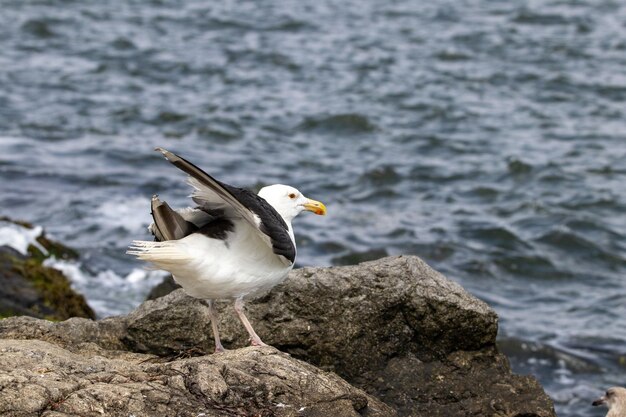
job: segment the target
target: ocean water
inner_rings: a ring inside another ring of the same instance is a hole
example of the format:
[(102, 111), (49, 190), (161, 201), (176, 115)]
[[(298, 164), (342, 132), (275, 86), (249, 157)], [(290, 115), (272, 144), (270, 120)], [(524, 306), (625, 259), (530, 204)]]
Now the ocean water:
[(176, 207), (188, 204), (184, 176), (152, 150), (157, 145), (182, 154), (225, 182), (254, 189), (277, 182), (294, 185), (307, 195), (328, 204), (327, 218), (303, 215), (295, 220), (300, 265), (342, 265), (393, 254), (416, 254), (491, 305), (500, 315), (500, 342), (517, 372), (535, 374), (554, 400), (560, 417), (605, 415), (589, 403), (609, 386), (626, 383), (626, 3), (606, 0), (496, 1), (492, 0), (259, 2), (181, 0), (127, 1), (3, 0), (0, 15), (0, 214), (33, 222), (82, 253), (80, 264), (60, 264), (101, 316), (127, 312), (138, 304), (163, 274), (147, 270), (123, 253), (130, 240), (148, 238), (149, 198), (155, 192)]

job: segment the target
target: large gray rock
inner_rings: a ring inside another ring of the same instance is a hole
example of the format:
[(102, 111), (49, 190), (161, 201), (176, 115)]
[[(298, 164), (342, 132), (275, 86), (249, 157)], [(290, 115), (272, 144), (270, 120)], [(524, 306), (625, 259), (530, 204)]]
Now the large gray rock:
[[(392, 257), (355, 266), (328, 268), (306, 268), (292, 272), (287, 280), (264, 297), (249, 303), (248, 316), (265, 342), (295, 357), (336, 373), (358, 387), (379, 398), (405, 416), (498, 416), (555, 417), (551, 402), (534, 378), (512, 375), (507, 359), (496, 350), (497, 316), (487, 305), (469, 294), (415, 257)], [(16, 339), (31, 338), (47, 340), (70, 349), (82, 342), (84, 349), (114, 349), (171, 357), (205, 353), (213, 350), (207, 306), (201, 301), (186, 296), (181, 289), (166, 296), (146, 303), (127, 316), (95, 322), (73, 320), (70, 324), (63, 323), (43, 325), (33, 319), (8, 319), (0, 322), (0, 337)], [(247, 345), (246, 331), (232, 313), (232, 306), (223, 302), (220, 324), (224, 345), (228, 348), (237, 348)]]
[[(264, 297), (248, 303), (248, 312), (257, 332), (269, 344), (306, 358), (350, 376), (361, 375), (375, 367), (384, 367), (389, 358), (410, 352), (424, 360), (439, 358), (458, 350), (474, 350), (493, 345), (497, 332), (497, 315), (486, 304), (467, 293), (461, 286), (448, 280), (416, 257), (393, 257), (352, 266), (327, 268), (305, 268), (293, 271), (287, 280)], [(163, 348), (172, 343), (171, 328), (184, 339), (177, 338), (175, 345), (169, 346), (171, 353), (184, 347), (211, 350), (212, 340), (207, 308), (202, 301), (186, 296), (182, 290), (177, 290), (166, 297), (146, 302), (129, 315), (131, 343), (151, 344)], [(225, 346), (243, 346), (247, 344), (247, 334), (232, 312), (232, 303), (222, 303), (220, 324)], [(178, 330), (182, 327), (191, 331), (186, 336)], [(162, 354), (168, 352), (149, 350), (144, 351)]]
[[(507, 359), (496, 350), (497, 316), (491, 308), (413, 255), (386, 258), (353, 266), (325, 268), (305, 268), (293, 271), (287, 280), (264, 297), (248, 303), (248, 315), (258, 333), (265, 342), (308, 362), (336, 373), (400, 411), (400, 415), (439, 416), (554, 416), (553, 404), (534, 377), (512, 375)], [(132, 328), (126, 341), (131, 347), (142, 343), (148, 353), (172, 354), (185, 349), (212, 351), (209, 323), (196, 318), (209, 316), (205, 305), (178, 290), (165, 297), (147, 302), (129, 316)], [(220, 325), (223, 343), (228, 349), (247, 345), (247, 334), (232, 312), (232, 303), (222, 303)], [(187, 328), (187, 337), (175, 339), (165, 333), (167, 328)], [(168, 310), (166, 324), (160, 312)], [(147, 346), (159, 346), (157, 351)]]

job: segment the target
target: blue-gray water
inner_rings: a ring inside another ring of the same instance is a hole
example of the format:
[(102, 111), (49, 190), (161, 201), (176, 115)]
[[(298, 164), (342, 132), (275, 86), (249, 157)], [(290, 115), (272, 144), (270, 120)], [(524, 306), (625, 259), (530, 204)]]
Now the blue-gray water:
[(536, 375), (555, 401), (560, 416), (601, 416), (604, 411), (590, 408), (590, 401), (609, 385), (626, 385), (626, 8), (621, 1), (581, 0), (527, 1), (321, 1), (313, 2), (99, 1), (95, 2), (2, 0), (0, 8), (0, 213), (43, 225), (55, 237), (82, 251), (84, 280), (76, 283), (102, 315), (129, 311), (145, 294), (148, 285), (123, 286), (141, 266), (123, 254), (131, 239), (146, 237), (150, 197), (154, 192), (178, 206), (187, 202), (183, 175), (151, 150), (158, 145), (177, 151), (225, 182), (252, 188), (275, 181), (291, 184), (328, 205), (329, 217), (302, 216), (295, 221), (300, 265), (344, 264), (391, 254), (416, 254), (490, 304), (500, 314), (500, 339), (516, 370)]

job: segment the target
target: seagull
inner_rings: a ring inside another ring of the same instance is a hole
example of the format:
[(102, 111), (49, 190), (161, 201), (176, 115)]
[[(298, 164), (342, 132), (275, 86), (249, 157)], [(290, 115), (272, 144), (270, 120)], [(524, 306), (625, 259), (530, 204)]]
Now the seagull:
[(319, 215), (326, 215), (326, 208), (323, 203), (307, 198), (294, 187), (278, 184), (263, 187), (257, 195), (248, 190), (232, 186), (217, 180), (187, 160), (162, 148), (156, 148), (168, 161), (188, 175), (187, 181), (193, 190), (191, 197), (196, 206), (175, 210), (155, 195), (151, 201), (151, 213), (154, 221), (148, 228), (155, 238), (155, 242), (136, 240), (131, 243), (127, 253), (169, 272), (190, 296), (208, 301), (209, 312), (215, 343), (215, 352), (224, 352), (218, 331), (215, 301), (219, 299), (234, 299), (235, 311), (249, 334), (252, 346), (266, 346), (254, 330), (244, 312), (244, 298), (264, 293), (284, 280), (293, 267), (296, 255), (296, 245), (291, 222), (301, 211), (309, 211)]
[(612, 387), (606, 391), (605, 395), (596, 400), (592, 404), (593, 406), (606, 405), (609, 410), (606, 417), (626, 417), (626, 388), (618, 387)]

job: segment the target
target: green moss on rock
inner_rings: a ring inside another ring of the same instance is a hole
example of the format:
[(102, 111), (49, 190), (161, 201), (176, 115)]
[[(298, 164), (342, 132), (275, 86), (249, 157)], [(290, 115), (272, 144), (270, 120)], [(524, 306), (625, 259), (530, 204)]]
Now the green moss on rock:
[(49, 257), (53, 257), (66, 260), (71, 259), (78, 259), (78, 253), (74, 250), (58, 242), (48, 239), (44, 232), (35, 240), (46, 250), (46, 254), (39, 248), (30, 244), (27, 250), (29, 255), (40, 262)]
[[(60, 271), (43, 265), (43, 261), (47, 258), (52, 257), (59, 259), (78, 259), (78, 252), (64, 245), (47, 238), (44, 232), (36, 238), (37, 244), (29, 245), (27, 255), (22, 254), (7, 246), (0, 246), (0, 319), (16, 315), (27, 315), (52, 320), (63, 320), (73, 317), (95, 318), (95, 314), (86, 302), (83, 296), (75, 292), (71, 287), (70, 282)], [(30, 223), (14, 220), (0, 216), (0, 221), (10, 222), (30, 229), (34, 228)]]
[(41, 297), (43, 305), (54, 311), (54, 314), (45, 314), (42, 310), (37, 313), (44, 313), (45, 318), (63, 320), (73, 317), (78, 317), (95, 318), (95, 314), (86, 302), (85, 298), (72, 289), (68, 280), (61, 272), (53, 268), (43, 266), (39, 260), (35, 258), (21, 260), (15, 259), (13, 263), (13, 270), (18, 273), (32, 284)]

